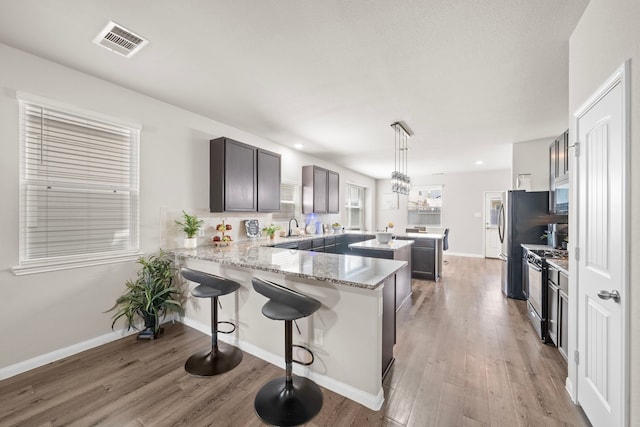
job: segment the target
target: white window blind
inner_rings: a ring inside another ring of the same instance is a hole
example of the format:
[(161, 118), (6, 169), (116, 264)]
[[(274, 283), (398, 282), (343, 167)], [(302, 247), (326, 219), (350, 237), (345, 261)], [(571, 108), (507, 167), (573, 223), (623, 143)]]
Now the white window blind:
[(281, 199), (280, 206), (280, 211), (274, 212), (272, 218), (273, 222), (286, 222), (295, 217), (299, 209), (298, 207), (299, 203), (298, 190), (298, 185), (291, 183), (281, 183), (280, 190)]
[(346, 184), (346, 200), (345, 207), (347, 219), (346, 227), (349, 229), (357, 229), (359, 230), (364, 229), (364, 216), (365, 194), (365, 188), (351, 184)]
[(20, 267), (102, 260), (136, 254), (138, 250), (138, 178), (139, 128), (124, 126), (82, 113), (78, 113), (19, 98), (21, 139)]

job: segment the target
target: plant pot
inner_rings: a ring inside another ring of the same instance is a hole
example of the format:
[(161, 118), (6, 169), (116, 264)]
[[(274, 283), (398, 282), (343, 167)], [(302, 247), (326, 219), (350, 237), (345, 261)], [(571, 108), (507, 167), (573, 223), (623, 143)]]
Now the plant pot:
[(138, 335), (137, 339), (155, 339), (163, 332), (163, 328), (156, 329), (156, 325), (155, 318), (152, 314), (146, 313), (141, 314), (144, 320), (145, 328)]
[(185, 238), (184, 241), (184, 248), (189, 249), (197, 248), (197, 238), (195, 237), (193, 238)]
[(269, 239), (273, 240), (275, 238), (275, 234), (273, 233), (271, 234), (269, 234)]

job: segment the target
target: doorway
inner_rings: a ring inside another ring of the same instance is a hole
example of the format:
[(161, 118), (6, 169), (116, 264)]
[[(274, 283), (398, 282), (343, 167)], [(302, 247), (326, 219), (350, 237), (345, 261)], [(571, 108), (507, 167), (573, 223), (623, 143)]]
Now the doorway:
[(498, 233), (498, 213), (503, 192), (493, 191), (484, 193), (484, 225), (485, 229), (484, 236), (484, 254), (485, 258), (499, 258), (501, 250), (501, 245)]

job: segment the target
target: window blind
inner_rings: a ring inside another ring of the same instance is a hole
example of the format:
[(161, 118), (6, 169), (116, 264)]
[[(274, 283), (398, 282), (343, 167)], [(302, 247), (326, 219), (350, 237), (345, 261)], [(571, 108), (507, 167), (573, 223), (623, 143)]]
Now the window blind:
[(364, 229), (364, 214), (365, 188), (350, 184), (346, 184), (346, 199), (345, 208), (347, 216), (347, 228), (352, 229)]
[(281, 183), (280, 190), (281, 199), (280, 206), (280, 211), (274, 212), (272, 218), (273, 222), (286, 222), (295, 217), (298, 210), (298, 187), (296, 184), (286, 183)]
[(27, 101), (20, 100), (22, 154), (21, 158), (20, 249), (20, 265), (41, 264), (124, 255), (138, 251), (138, 171), (139, 129), (112, 123), (97, 118)]

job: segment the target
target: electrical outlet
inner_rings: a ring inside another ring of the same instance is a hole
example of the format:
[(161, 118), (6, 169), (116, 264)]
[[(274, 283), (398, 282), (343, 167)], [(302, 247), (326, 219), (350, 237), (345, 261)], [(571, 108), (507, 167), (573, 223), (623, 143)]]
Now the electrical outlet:
[(322, 347), (324, 342), (323, 335), (323, 330), (315, 328), (314, 329), (314, 345), (316, 345), (318, 347)]

